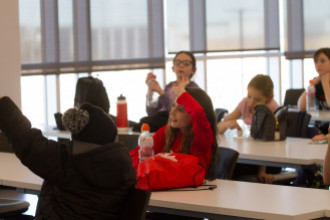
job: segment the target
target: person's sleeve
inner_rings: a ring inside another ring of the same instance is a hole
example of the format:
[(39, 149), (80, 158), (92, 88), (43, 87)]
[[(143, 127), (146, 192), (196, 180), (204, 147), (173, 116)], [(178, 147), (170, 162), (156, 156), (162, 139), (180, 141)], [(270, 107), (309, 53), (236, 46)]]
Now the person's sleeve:
[(40, 130), (31, 128), (31, 123), (22, 113), (12, 100), (8, 97), (4, 97), (0, 99), (0, 128), (1, 130), (11, 142), (13, 150), (22, 163), (37, 175), (46, 180), (51, 181), (59, 181), (63, 176), (62, 167), (65, 165), (60, 163), (63, 159), (63, 152), (61, 144), (47, 139), (43, 136)]
[(171, 83), (170, 83), (166, 85), (164, 92), (164, 94), (159, 96), (158, 99), (158, 106), (153, 108), (146, 105), (146, 109), (148, 116), (150, 116), (154, 115), (160, 111), (162, 109), (166, 110), (170, 110), (172, 105), (171, 100), (167, 92), (171, 88), (173, 84)]
[(170, 95), (169, 90), (173, 89), (172, 88), (174, 83), (172, 82), (170, 82), (170, 83), (166, 85), (164, 92), (164, 94), (160, 96), (159, 97), (159, 102), (160, 108), (162, 108), (166, 110), (170, 110), (172, 106), (171, 97), (170, 98), (169, 93)]
[(204, 152), (210, 151), (206, 148), (212, 146), (212, 145), (214, 141), (214, 137), (212, 129), (210, 124), (206, 116), (204, 109), (188, 92), (184, 92), (178, 97), (177, 102), (179, 105), (183, 105), (185, 107), (185, 111), (189, 114), (191, 115), (190, 120), (191, 121), (194, 134), (194, 140), (195, 146), (198, 146), (198, 150)]
[(241, 115), (243, 115), (242, 112), (243, 112), (245, 107), (246, 107), (246, 98), (243, 98), (239, 103), (236, 108), (241, 112)]
[(136, 170), (137, 170), (139, 163), (139, 157), (138, 153), (140, 148), (138, 145), (137, 147), (130, 151), (129, 153), (131, 157), (133, 166), (135, 169)]
[(155, 155), (162, 152), (164, 148), (166, 139), (166, 131), (167, 125), (166, 125), (157, 130), (157, 131), (153, 136), (154, 143), (153, 150), (154, 148), (154, 153)]
[(159, 96), (159, 101), (161, 108), (164, 108), (166, 110), (170, 110), (172, 106), (171, 100), (168, 94), (165, 92), (163, 95)]

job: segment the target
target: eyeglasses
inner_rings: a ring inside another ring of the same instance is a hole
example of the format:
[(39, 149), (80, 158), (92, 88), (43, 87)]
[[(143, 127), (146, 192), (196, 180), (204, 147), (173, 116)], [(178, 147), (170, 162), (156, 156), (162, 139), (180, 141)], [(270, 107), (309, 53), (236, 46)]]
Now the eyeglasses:
[(174, 62), (173, 62), (175, 66), (180, 66), (182, 64), (187, 67), (188, 66), (192, 65), (192, 61), (186, 60), (174, 60)]

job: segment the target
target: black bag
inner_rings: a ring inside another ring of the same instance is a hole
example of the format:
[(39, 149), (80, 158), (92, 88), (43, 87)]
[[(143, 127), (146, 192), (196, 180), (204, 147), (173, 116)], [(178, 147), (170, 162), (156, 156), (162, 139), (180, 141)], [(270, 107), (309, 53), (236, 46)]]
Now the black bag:
[(90, 76), (88, 77), (79, 78), (76, 85), (76, 91), (74, 101), (74, 105), (78, 107), (85, 102), (87, 102), (93, 105), (100, 107), (107, 113), (109, 113), (110, 105), (110, 104), (106, 90), (104, 86), (103, 85), (102, 81), (96, 78)]
[(250, 132), (251, 136), (255, 139), (260, 139), (265, 141), (282, 140), (286, 139), (287, 115), (287, 107), (281, 107), (275, 111), (275, 115), (265, 104), (259, 104), (254, 107), (254, 111), (252, 119), (251, 131)]
[(168, 121), (169, 115), (169, 111), (161, 111), (156, 114), (152, 116), (147, 116), (140, 119), (139, 123), (133, 126), (133, 131), (140, 132), (142, 124), (145, 123), (149, 124), (150, 128), (150, 132), (155, 132), (160, 128), (166, 125)]

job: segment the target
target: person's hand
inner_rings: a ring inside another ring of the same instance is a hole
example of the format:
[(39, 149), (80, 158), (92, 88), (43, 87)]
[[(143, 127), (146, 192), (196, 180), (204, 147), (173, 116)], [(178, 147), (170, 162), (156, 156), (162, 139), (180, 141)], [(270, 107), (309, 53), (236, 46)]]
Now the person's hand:
[(176, 82), (173, 86), (173, 91), (177, 98), (178, 97), (184, 92), (185, 92), (185, 88), (190, 82), (190, 80), (188, 76), (183, 76), (180, 81), (179, 79), (178, 82)]
[(238, 124), (236, 120), (227, 120), (229, 121), (225, 121), (223, 122), (227, 129), (233, 129), (242, 130), (242, 129), (239, 124)]
[(312, 141), (321, 141), (326, 140), (329, 138), (327, 136), (323, 134), (318, 134), (320, 135), (317, 135), (313, 137), (312, 136)]
[(272, 174), (263, 173), (259, 173), (258, 175), (258, 179), (262, 182), (269, 184), (272, 184), (274, 180), (274, 178)]
[(191, 78), (189, 74), (186, 74), (179, 76), (177, 80), (178, 84), (179, 83), (184, 80), (186, 81), (186, 79), (188, 79), (187, 86), (190, 82), (190, 78)]
[(150, 81), (148, 84), (147, 83), (149, 89), (152, 91), (158, 92), (160, 95), (164, 94), (164, 92), (157, 81), (155, 80)]
[(155, 80), (156, 78), (156, 76), (151, 72), (150, 71), (147, 75), (146, 82), (145, 80), (146, 84), (150, 84), (148, 83), (152, 80)]

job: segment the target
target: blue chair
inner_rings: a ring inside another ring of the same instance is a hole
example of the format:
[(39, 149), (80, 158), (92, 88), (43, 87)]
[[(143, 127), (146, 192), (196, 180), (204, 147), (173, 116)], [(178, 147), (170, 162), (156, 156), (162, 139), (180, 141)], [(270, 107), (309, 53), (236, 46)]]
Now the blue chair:
[(236, 151), (236, 150), (224, 147), (218, 147), (218, 151), (217, 160), (215, 168), (215, 178), (220, 179), (228, 179), (228, 180), (232, 179), (233, 174), (237, 160), (239, 156), (239, 152)]

